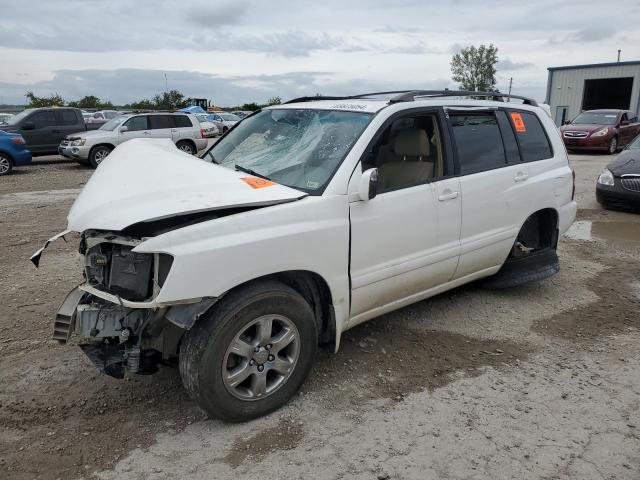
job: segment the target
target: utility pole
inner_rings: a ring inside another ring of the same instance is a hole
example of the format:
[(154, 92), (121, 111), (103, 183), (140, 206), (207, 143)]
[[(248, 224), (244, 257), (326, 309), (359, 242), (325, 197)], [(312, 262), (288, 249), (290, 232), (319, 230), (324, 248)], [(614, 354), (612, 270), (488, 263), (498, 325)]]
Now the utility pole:
[(622, 49), (618, 49), (617, 63), (618, 62), (620, 62), (621, 50)]
[(168, 84), (167, 77), (166, 73), (164, 73), (165, 85), (165, 92), (168, 92)]
[[(513, 77), (510, 77), (509, 89), (508, 94), (511, 95), (513, 79)], [(510, 102), (510, 98), (508, 98), (509, 103)]]

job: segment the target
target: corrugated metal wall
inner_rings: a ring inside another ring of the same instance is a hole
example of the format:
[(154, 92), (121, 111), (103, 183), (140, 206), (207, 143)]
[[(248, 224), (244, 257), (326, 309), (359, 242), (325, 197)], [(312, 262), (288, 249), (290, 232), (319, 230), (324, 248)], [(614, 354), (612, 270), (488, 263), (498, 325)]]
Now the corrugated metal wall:
[(640, 65), (622, 65), (620, 66), (609, 66), (571, 69), (551, 70), (549, 78), (550, 85), (548, 101), (550, 105), (552, 118), (556, 119), (557, 106), (568, 106), (567, 119), (575, 117), (581, 110), (585, 79), (599, 79), (625, 77), (635, 77), (632, 89), (630, 110), (638, 112), (640, 93)]

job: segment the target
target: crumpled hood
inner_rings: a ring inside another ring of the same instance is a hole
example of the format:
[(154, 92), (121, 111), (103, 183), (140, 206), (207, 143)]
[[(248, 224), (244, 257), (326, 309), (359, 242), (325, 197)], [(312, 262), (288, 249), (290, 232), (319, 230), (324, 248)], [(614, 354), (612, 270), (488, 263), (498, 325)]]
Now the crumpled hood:
[(68, 230), (81, 232), (88, 229), (111, 230), (119, 231), (138, 222), (156, 220), (182, 214), (216, 210), (230, 207), (263, 206), (287, 202), (304, 197), (306, 193), (278, 184), (263, 181), (247, 174), (206, 162), (178, 150), (170, 139), (134, 139), (121, 144), (101, 163), (77, 198), (68, 215)]
[(636, 174), (640, 175), (640, 150), (636, 149), (631, 150), (625, 150), (619, 154), (616, 158), (607, 165), (607, 168), (616, 176), (620, 176), (626, 174)]

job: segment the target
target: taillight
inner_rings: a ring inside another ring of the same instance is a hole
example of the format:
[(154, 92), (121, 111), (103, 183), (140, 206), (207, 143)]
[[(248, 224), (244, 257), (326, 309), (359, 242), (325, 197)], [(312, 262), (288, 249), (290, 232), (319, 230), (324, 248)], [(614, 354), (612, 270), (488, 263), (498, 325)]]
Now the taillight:
[(571, 200), (573, 201), (575, 197), (575, 179), (576, 177), (575, 170), (572, 170), (572, 179), (573, 183), (572, 188), (572, 193)]
[(201, 128), (203, 129), (200, 129), (201, 138), (205, 138), (205, 129)]
[(26, 143), (26, 142), (23, 137), (19, 136), (17, 137), (12, 137), (11, 140), (14, 144), (18, 145), (22, 145)]

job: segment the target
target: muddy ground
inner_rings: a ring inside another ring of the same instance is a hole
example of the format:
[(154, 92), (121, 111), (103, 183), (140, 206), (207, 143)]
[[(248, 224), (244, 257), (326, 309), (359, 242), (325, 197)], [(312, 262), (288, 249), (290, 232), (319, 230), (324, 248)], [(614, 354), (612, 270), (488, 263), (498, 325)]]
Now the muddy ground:
[(46, 239), (64, 228), (66, 211), (92, 171), (49, 157), (0, 180), (0, 416), (0, 478), (11, 479), (282, 478), (315, 478), (400, 479), (515, 478), (640, 479), (640, 215), (603, 211), (595, 201), (594, 179), (611, 157), (578, 155), (571, 157), (577, 174), (578, 222), (560, 242), (561, 272), (550, 280), (504, 291), (490, 291), (474, 283), (385, 316), (345, 333), (340, 353), (320, 352), (314, 371), (298, 396), (283, 409), (267, 417), (237, 426), (207, 419), (183, 391), (177, 371), (165, 367), (157, 375), (120, 381), (100, 375), (75, 345), (61, 346), (50, 340), (51, 321), (61, 299), (80, 279), (75, 239), (51, 246), (37, 271), (27, 259)]

